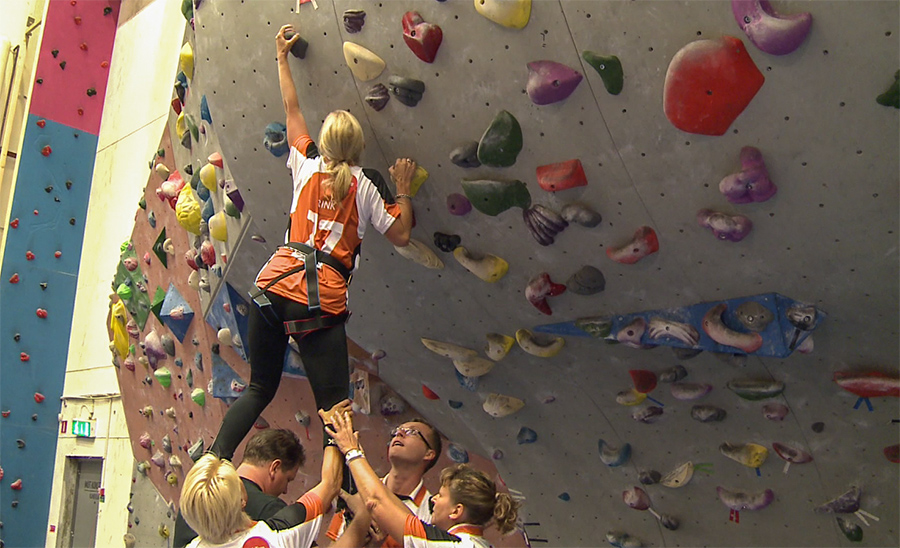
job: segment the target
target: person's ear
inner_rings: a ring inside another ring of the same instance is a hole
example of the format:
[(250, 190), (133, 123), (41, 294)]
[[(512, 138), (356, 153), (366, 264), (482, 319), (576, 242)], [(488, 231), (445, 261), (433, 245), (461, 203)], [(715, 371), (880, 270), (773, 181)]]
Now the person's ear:
[(431, 462), (436, 461), (438, 457), (437, 453), (432, 449), (427, 449), (426, 452), (423, 457), (426, 461)]
[(281, 467), (283, 463), (280, 459), (275, 459), (270, 462), (268, 469), (269, 476), (274, 478), (276, 474)]
[(465, 512), (465, 506), (461, 503), (456, 503), (453, 508), (449, 515), (450, 519), (454, 521), (461, 521)]

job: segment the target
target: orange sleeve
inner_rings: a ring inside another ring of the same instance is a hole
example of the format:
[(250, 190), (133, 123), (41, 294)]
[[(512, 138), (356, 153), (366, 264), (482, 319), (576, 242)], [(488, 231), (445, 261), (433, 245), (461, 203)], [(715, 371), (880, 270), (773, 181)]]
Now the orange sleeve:
[(409, 514), (406, 519), (406, 523), (404, 529), (404, 536), (413, 536), (419, 538), (426, 538), (426, 532), (423, 523), (413, 514)]
[(333, 517), (326, 532), (326, 536), (332, 540), (336, 540), (338, 537), (341, 531), (343, 523), (343, 512), (336, 512)]
[(297, 501), (304, 506), (306, 510), (306, 520), (307, 522), (323, 514), (323, 505), (321, 499), (315, 493), (307, 492)]
[(296, 139), (292, 145), (295, 148), (305, 157), (307, 156), (307, 149), (309, 145), (313, 143), (313, 141), (309, 135), (303, 134)]

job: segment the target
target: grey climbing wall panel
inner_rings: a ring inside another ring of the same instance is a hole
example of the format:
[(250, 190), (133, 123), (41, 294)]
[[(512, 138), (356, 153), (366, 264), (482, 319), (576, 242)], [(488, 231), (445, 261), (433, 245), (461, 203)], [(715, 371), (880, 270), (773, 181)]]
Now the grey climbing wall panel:
[[(362, 122), (367, 142), (364, 163), (383, 172), (396, 156), (414, 156), (432, 175), (415, 198), (417, 224), (412, 237), (430, 244), (433, 231), (458, 234), (469, 250), (498, 254), (509, 262), (509, 275), (493, 285), (479, 281), (444, 253), (444, 270), (427, 270), (400, 257), (385, 239), (370, 233), (351, 292), (350, 336), (366, 348), (386, 350), (379, 374), (456, 442), (484, 456), (502, 450), (497, 466), (508, 486), (526, 496), (522, 515), (529, 535), (562, 546), (599, 545), (608, 529), (624, 530), (651, 545), (849, 545), (832, 516), (813, 513), (814, 507), (859, 484), (863, 509), (882, 518), (864, 529), (866, 545), (898, 545), (898, 468), (883, 457), (881, 448), (897, 443), (897, 399), (878, 398), (871, 412), (831, 381), (834, 371), (872, 368), (898, 374), (898, 114), (873, 100), (889, 86), (900, 52), (897, 30), (900, 6), (890, 2), (776, 2), (780, 13), (812, 12), (813, 29), (799, 50), (780, 58), (757, 51), (737, 26), (727, 2), (533, 2), (530, 22), (522, 31), (500, 27), (477, 14), (471, 2), (319, 2), (294, 14), (294, 1), (205, 0), (196, 12), (194, 93), (206, 93), (223, 156), (252, 218), (229, 262), (226, 280), (243, 289), (285, 230), (290, 182), (283, 158), (275, 158), (261, 145), (265, 125), (283, 119), (274, 58), (274, 36), (281, 24), (292, 23), (310, 44), (306, 60), (291, 60), (301, 104), (313, 134), (329, 110), (350, 109)], [(514, 333), (519, 328), (589, 316), (674, 307), (771, 291), (813, 303), (829, 315), (815, 333), (815, 352), (782, 359), (749, 357), (743, 367), (706, 354), (680, 363), (668, 349), (637, 350), (571, 336), (560, 354), (544, 360), (515, 349), (469, 392), (457, 383), (451, 363), (420, 345), (421, 336), (481, 349), (486, 332)], [(724, 136), (713, 137), (683, 133), (668, 123), (661, 106), (668, 62), (689, 41), (738, 36), (767, 81)], [(460, 189), (459, 179), (477, 177), (521, 179), (536, 202), (555, 209), (580, 200), (604, 214), (600, 228), (568, 227), (549, 248), (536, 245), (515, 209), (491, 218), (475, 211), (463, 218), (448, 214), (444, 199)], [(650, 426), (631, 419), (633, 408), (615, 404), (615, 394), (632, 386), (628, 369), (661, 370), (683, 362), (691, 381), (713, 384), (713, 391), (700, 402), (720, 406), (729, 413), (722, 423), (702, 424), (689, 418), (692, 402), (676, 401), (662, 382), (651, 396), (666, 404), (662, 418)], [(522, 125), (525, 146), (513, 168), (464, 170), (450, 163), (448, 153), (461, 142), (479, 138), (498, 110), (509, 110)], [(677, 516), (683, 525), (676, 532), (663, 529), (649, 513), (628, 509), (620, 492), (638, 483), (638, 472), (650, 468), (665, 473), (687, 460), (713, 463), (712, 475), (699, 474), (683, 489), (645, 486), (657, 511)], [(779, 191), (771, 201), (736, 207), (717, 191), (718, 181), (739, 169), (739, 152), (744, 145), (760, 148)], [(563, 295), (550, 299), (552, 318), (541, 315), (523, 296), (528, 279), (543, 270), (560, 283), (586, 263), (603, 270), (607, 289), (596, 296)], [(564, 63), (584, 74), (585, 80), (562, 102), (536, 107), (525, 94), (526, 62), (542, 59)], [(725, 442), (789, 443), (810, 450), (815, 460), (782, 473), (782, 461), (771, 451), (759, 474), (720, 455), (717, 446)], [(783, 381), (790, 413), (782, 423), (765, 420), (761, 402), (747, 402), (724, 387), (730, 379), (763, 377)], [(400, 18), (410, 8), (443, 28), (444, 40), (433, 65), (418, 60), (403, 43)], [(392, 99), (381, 113), (361, 101), (372, 83), (385, 82), (393, 74), (425, 81), (425, 97), (412, 109)], [(748, 215), (755, 224), (750, 236), (738, 243), (718, 241), (696, 225), (695, 212), (703, 207)], [(540, 189), (533, 173), (538, 165), (580, 158), (590, 184), (553, 195)], [(661, 251), (630, 267), (609, 261), (604, 249), (624, 243), (641, 224), (656, 228)], [(373, 82), (357, 82), (344, 62), (340, 44), (347, 39), (368, 48), (386, 60), (387, 70)], [(749, 491), (774, 490), (776, 500), (764, 511), (742, 511), (739, 525), (715, 496), (718, 485)], [(620, 96), (608, 95), (595, 71), (579, 59), (583, 49), (620, 57), (626, 83)], [(527, 402), (519, 414), (495, 420), (480, 410), (481, 401), (491, 391), (515, 396)], [(612, 469), (599, 462), (597, 439), (633, 445), (632, 460)], [(360, 34), (348, 34), (340, 21), (344, 9), (366, 9), (366, 22)], [(538, 432), (535, 444), (517, 445), (515, 436), (523, 425)], [(432, 402), (420, 395), (424, 383), (443, 398)], [(448, 398), (464, 402), (459, 410), (445, 405)]]

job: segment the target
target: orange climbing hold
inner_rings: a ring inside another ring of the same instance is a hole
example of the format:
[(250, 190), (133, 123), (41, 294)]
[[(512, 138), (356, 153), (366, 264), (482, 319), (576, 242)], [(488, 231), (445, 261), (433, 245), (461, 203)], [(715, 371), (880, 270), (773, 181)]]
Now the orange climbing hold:
[(428, 399), (433, 400), (439, 400), (440, 398), (437, 394), (425, 385), (423, 383), (422, 388), (423, 395)]
[(224, 168), (223, 158), (219, 152), (214, 152), (208, 156), (208, 162), (213, 165), (219, 168)]

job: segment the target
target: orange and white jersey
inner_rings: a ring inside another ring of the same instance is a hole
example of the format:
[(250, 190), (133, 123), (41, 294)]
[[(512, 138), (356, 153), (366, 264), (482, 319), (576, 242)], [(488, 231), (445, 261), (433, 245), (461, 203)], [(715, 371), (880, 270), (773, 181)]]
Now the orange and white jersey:
[(457, 525), (445, 531), (435, 526), (427, 524), (411, 515), (407, 517), (404, 532), (403, 544), (404, 548), (492, 548), (491, 544), (483, 537), (483, 527), (467, 524)]
[[(431, 494), (424, 485), (422, 479), (413, 490), (409, 496), (397, 495), (401, 501), (416, 517), (429, 524), (432, 515), (430, 505)], [(326, 534), (330, 539), (335, 540), (346, 530), (347, 523), (343, 512), (337, 512), (333, 517)], [(403, 546), (392, 537), (388, 535), (383, 542), (381, 548), (398, 548)], [(386, 476), (380, 480), (385, 484)]]
[[(285, 241), (303, 243), (330, 254), (352, 272), (357, 265), (365, 230), (370, 224), (383, 235), (400, 215), (400, 207), (394, 202), (392, 194), (380, 173), (376, 170), (351, 166), (353, 178), (350, 190), (339, 208), (332, 203), (322, 184), (328, 177), (325, 162), (319, 154), (315, 144), (308, 135), (301, 135), (292, 145), (287, 163), (292, 173), (293, 189), (289, 226)], [(347, 309), (347, 286), (342, 276), (332, 268), (319, 264), (319, 295), (322, 311), (327, 314), (339, 314)], [(287, 247), (279, 247), (256, 277), (256, 286), (262, 288), (277, 276), (302, 264), (302, 253)], [(305, 275), (301, 271), (276, 283), (268, 290), (297, 302), (308, 303)]]
[(298, 503), (286, 506), (271, 518), (258, 522), (253, 526), (221, 544), (212, 544), (197, 536), (186, 548), (205, 548), (209, 547), (226, 548), (310, 548), (317, 537), (323, 518), (323, 503), (316, 494), (309, 492), (302, 496)]

